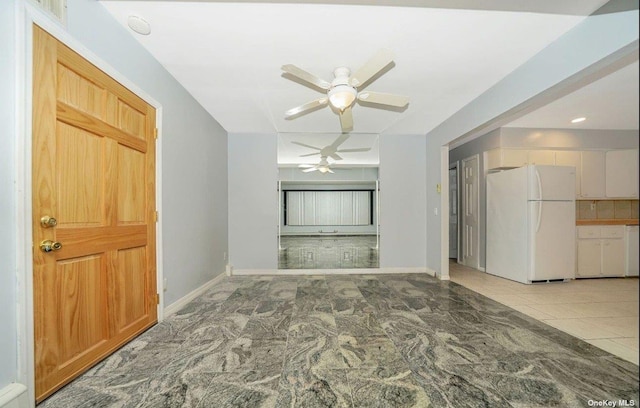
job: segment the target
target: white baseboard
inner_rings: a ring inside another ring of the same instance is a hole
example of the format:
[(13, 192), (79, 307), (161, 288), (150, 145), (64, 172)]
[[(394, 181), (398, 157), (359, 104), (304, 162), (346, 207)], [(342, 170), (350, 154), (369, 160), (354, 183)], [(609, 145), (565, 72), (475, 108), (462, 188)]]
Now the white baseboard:
[(431, 276), (435, 276), (435, 271), (424, 267), (399, 267), (395, 268), (371, 268), (337, 269), (233, 269), (232, 276), (278, 275), (279, 276), (294, 275), (338, 275), (361, 274), (392, 274), (423, 273)]
[(181, 298), (164, 309), (164, 316), (165, 318), (175, 313), (181, 309), (194, 299), (199, 296), (205, 292), (210, 288), (218, 283), (226, 277), (226, 273), (220, 273), (215, 277), (198, 288)]
[(0, 390), (0, 408), (26, 408), (34, 404), (29, 404), (27, 389), (25, 385), (18, 383), (11, 383)]

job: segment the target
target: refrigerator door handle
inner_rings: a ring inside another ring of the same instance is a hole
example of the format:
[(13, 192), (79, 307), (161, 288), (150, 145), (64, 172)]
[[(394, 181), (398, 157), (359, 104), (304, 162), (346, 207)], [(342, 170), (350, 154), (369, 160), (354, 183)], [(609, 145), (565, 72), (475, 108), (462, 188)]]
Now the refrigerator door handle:
[(536, 233), (539, 232), (540, 227), (541, 223), (542, 211), (543, 201), (536, 202), (537, 206), (538, 204), (538, 210), (536, 228)]
[(539, 200), (543, 200), (542, 190), (542, 186), (541, 179), (538, 169), (536, 167), (535, 171), (538, 189), (537, 194), (538, 192), (538, 196), (534, 199)]

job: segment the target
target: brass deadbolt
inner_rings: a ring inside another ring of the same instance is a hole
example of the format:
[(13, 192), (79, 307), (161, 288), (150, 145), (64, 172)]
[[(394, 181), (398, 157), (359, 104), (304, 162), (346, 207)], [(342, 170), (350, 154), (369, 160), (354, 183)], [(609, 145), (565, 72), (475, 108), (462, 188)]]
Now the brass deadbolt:
[(43, 216), (40, 220), (41, 225), (45, 228), (51, 228), (56, 226), (57, 225), (57, 221), (55, 218), (48, 216)]

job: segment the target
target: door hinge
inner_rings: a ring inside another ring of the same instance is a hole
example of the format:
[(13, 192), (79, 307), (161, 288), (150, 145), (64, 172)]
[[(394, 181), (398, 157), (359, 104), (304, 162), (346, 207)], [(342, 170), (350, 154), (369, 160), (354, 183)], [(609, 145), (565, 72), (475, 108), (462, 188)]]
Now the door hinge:
[(160, 304), (160, 296), (158, 292), (156, 295), (156, 304)]
[(157, 139), (158, 139), (158, 128), (154, 128), (154, 138)]
[(155, 222), (158, 222), (159, 220), (159, 212), (157, 211), (155, 211)]

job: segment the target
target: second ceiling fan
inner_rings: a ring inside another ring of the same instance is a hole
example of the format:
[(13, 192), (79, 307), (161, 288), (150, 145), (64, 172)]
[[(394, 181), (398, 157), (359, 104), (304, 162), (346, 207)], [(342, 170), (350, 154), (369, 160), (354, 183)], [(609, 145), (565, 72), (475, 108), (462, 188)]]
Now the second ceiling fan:
[(330, 83), (294, 65), (289, 64), (281, 67), (283, 71), (326, 93), (327, 95), (289, 110), (285, 112), (285, 119), (292, 119), (327, 105), (331, 106), (339, 114), (342, 131), (347, 132), (353, 129), (353, 119), (351, 109), (356, 101), (388, 108), (404, 108), (409, 102), (408, 97), (397, 95), (363, 90), (370, 82), (388, 66), (393, 63), (393, 54), (387, 50), (381, 50), (352, 75), (350, 69), (346, 67), (339, 67), (334, 70), (334, 80)]

